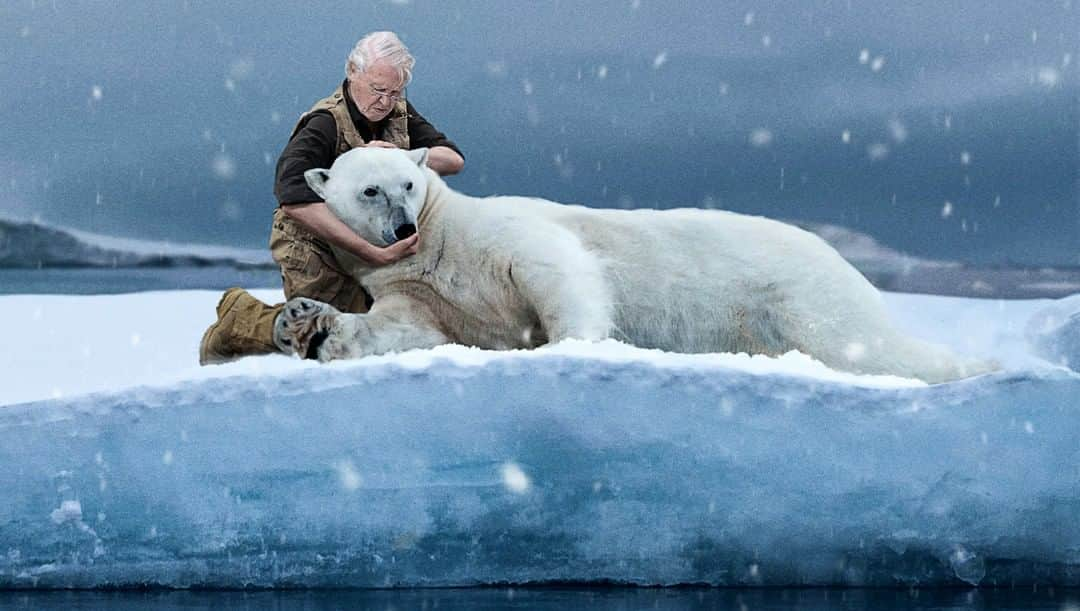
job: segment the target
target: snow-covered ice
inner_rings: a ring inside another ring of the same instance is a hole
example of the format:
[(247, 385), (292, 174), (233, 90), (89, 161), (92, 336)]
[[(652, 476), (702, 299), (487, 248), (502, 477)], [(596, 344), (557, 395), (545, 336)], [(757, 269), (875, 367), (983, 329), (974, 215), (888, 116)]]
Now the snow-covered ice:
[[(200, 369), (195, 348), (219, 295), (205, 290), (105, 296), (0, 296), (10, 347), (0, 357), (0, 587), (70, 587), (149, 584), (172, 586), (396, 586), (608, 580), (640, 584), (1080, 584), (1080, 379), (1076, 335), (1080, 296), (1061, 300), (997, 301), (887, 294), (886, 303), (902, 327), (965, 353), (999, 359), (1005, 369), (995, 374), (935, 387), (891, 377), (862, 377), (834, 371), (795, 352), (776, 359), (738, 355), (672, 355), (617, 344), (570, 342), (530, 352), (489, 352), (455, 346), (325, 365), (274, 356)], [(257, 296), (273, 302), (281, 292), (260, 290)]]

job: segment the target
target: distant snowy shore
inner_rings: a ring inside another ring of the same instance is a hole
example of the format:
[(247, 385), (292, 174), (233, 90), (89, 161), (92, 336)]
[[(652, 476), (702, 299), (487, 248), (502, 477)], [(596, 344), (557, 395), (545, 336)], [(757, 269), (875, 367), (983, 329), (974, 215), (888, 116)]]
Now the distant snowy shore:
[(170, 267), (224, 265), (241, 266), (273, 266), (269, 251), (196, 244), (178, 244), (167, 242), (121, 238), (36, 223), (0, 219), (0, 268), (27, 268), (76, 267), (95, 268), (106, 267)]
[[(270, 355), (205, 369), (196, 365), (197, 338), (213, 316), (215, 292), (187, 291), (108, 296), (0, 296), (0, 317), (24, 322), (7, 333), (14, 349), (0, 354), (0, 560), (0, 587), (203, 586), (238, 587), (385, 587), (605, 581), (646, 585), (1080, 585), (1080, 374), (1068, 367), (1080, 358), (1080, 294), (1065, 300), (996, 301), (886, 294), (887, 307), (903, 329), (966, 353), (999, 359), (1000, 373), (937, 386), (889, 377), (865, 377), (832, 371), (805, 356), (675, 355), (610, 343), (570, 342), (530, 352), (492, 352), (452, 346), (325, 365)], [(280, 300), (280, 291), (260, 291), (262, 300)]]
[[(880, 244), (873, 237), (839, 226), (795, 221), (797, 225), (815, 233), (828, 242), (880, 289), (888, 291), (987, 298), (1018, 298), (1063, 297), (1080, 291), (1080, 268), (1038, 268), (1007, 266), (991, 267), (970, 267), (959, 263), (918, 258)], [(0, 219), (0, 270), (57, 268), (96, 269), (129, 268), (193, 268), (206, 267), (277, 270), (267, 250), (120, 238), (35, 223)], [(51, 292), (84, 292), (66, 287), (82, 285), (77, 279), (57, 279)], [(218, 277), (206, 278), (202, 287), (219, 286)], [(187, 288), (194, 285), (188, 280), (171, 288)], [(27, 286), (38, 286), (42, 283), (26, 281)], [(126, 288), (132, 283), (119, 281)]]

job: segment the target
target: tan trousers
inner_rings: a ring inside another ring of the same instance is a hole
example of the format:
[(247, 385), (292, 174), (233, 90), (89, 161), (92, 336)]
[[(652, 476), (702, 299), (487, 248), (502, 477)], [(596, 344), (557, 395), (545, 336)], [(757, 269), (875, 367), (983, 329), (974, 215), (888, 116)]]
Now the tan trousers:
[(279, 265), (286, 299), (304, 297), (328, 303), (343, 312), (359, 313), (368, 312), (370, 299), (360, 285), (342, 270), (328, 244), (285, 215), (280, 206), (274, 213), (269, 246), (274, 260)]

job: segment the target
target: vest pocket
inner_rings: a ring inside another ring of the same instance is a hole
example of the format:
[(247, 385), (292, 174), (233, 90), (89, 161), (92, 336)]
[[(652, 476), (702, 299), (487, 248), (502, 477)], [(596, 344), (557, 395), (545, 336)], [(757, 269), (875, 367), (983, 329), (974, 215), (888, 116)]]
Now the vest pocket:
[(352, 278), (345, 275), (329, 246), (280, 213), (275, 215), (270, 238), (270, 246), (272, 257), (280, 268), (286, 298), (305, 297), (328, 303), (343, 311), (348, 311), (360, 288)]

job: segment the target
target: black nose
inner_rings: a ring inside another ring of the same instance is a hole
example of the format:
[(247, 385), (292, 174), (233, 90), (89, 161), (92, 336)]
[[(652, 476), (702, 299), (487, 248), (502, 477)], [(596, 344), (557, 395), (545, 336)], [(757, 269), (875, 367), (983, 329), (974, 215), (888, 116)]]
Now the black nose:
[(400, 226), (395, 229), (395, 237), (399, 240), (403, 240), (416, 233), (416, 225), (409, 223)]

